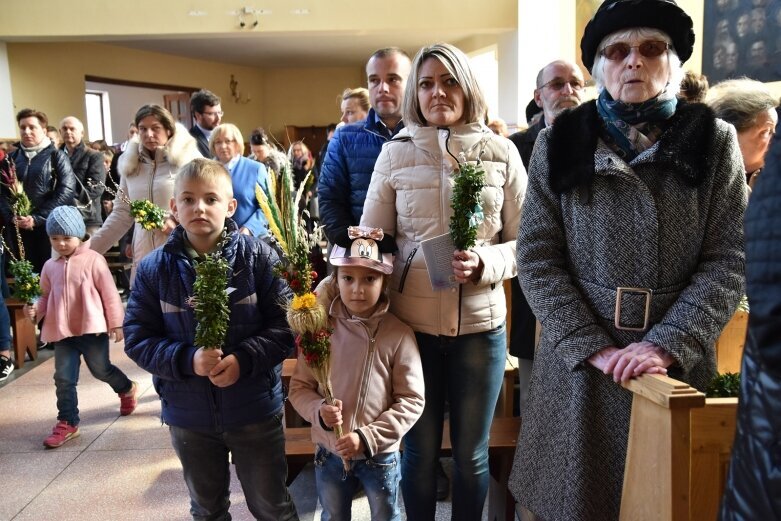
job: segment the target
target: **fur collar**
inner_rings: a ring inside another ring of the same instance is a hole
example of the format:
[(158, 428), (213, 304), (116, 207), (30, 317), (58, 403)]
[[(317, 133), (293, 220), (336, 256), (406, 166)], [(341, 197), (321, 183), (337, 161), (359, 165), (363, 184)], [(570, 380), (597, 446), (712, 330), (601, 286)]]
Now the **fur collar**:
[[(174, 134), (165, 145), (157, 150), (155, 161), (167, 161), (171, 166), (173, 172), (193, 159), (201, 156), (197, 147), (197, 143), (184, 126), (177, 122)], [(117, 165), (120, 176), (131, 176), (137, 174), (142, 148), (138, 136), (135, 136), (128, 144), (124, 153), (120, 155)]]
[[(592, 101), (558, 115), (552, 129), (548, 151), (551, 189), (556, 193), (562, 193), (577, 187), (588, 187), (592, 182), (595, 170), (595, 153), (603, 124), (597, 111), (596, 102)], [(660, 138), (653, 161), (662, 168), (677, 173), (688, 186), (698, 186), (709, 174), (714, 158), (711, 152), (714, 145), (715, 129), (715, 114), (708, 106), (698, 103), (689, 104), (680, 101), (676, 112), (670, 120), (669, 125)]]

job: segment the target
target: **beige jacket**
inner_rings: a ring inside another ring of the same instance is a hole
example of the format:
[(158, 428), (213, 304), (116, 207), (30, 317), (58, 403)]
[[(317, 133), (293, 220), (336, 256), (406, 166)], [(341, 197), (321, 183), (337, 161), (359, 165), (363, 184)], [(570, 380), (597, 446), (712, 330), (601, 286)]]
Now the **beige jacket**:
[[(337, 296), (330, 308), (331, 325), (334, 329), (331, 339), (331, 380), (335, 397), (343, 402), (343, 429), (345, 434), (354, 431), (358, 432), (371, 456), (398, 450), (402, 437), (414, 424), (422, 413), (424, 406), (424, 381), (418, 348), (412, 330), (388, 311), (387, 298), (382, 296), (384, 303), (374, 315), (367, 319), (352, 317)], [(289, 399), (298, 413), (312, 424), (312, 441), (334, 453), (335, 437), (333, 431), (324, 429), (318, 412), (323, 401), (323, 393), (300, 355), (290, 383)]]
[[(364, 207), (361, 225), (380, 227), (388, 234), (395, 236), (398, 248), (390, 289), (391, 311), (416, 331), (433, 335), (453, 336), (487, 331), (498, 327), (505, 321), (506, 307), (502, 281), (516, 276), (515, 250), (522, 205), (527, 183), (527, 176), (516, 147), (507, 139), (496, 135), (479, 123), (443, 129), (410, 125), (384, 146), (377, 160)], [(481, 259), (484, 266), (479, 282), (463, 284), (459, 314), (459, 290), (432, 291), (423, 255), (419, 247), (421, 241), (447, 233), (452, 212), (450, 205), (456, 160), (462, 152), (470, 163), (481, 157), (486, 173), (486, 184), (482, 191), (482, 206), (485, 218), (478, 230), (477, 246), (473, 250)]]
[[(167, 211), (170, 207), (170, 200), (173, 195), (174, 179), (178, 169), (193, 159), (201, 156), (197, 148), (197, 143), (183, 126), (177, 123), (175, 133), (164, 146), (157, 149), (154, 158), (150, 157), (136, 137), (129, 142), (125, 151), (118, 160), (118, 170), (120, 174), (120, 190), (131, 200), (147, 199)], [(136, 224), (130, 213), (130, 206), (120, 197), (115, 197), (113, 210), (101, 227), (91, 238), (91, 248), (103, 254), (114, 244), (135, 224), (133, 236), (133, 259), (131, 277), (132, 284), (138, 263), (149, 253), (166, 242), (168, 235), (158, 230), (149, 231)]]

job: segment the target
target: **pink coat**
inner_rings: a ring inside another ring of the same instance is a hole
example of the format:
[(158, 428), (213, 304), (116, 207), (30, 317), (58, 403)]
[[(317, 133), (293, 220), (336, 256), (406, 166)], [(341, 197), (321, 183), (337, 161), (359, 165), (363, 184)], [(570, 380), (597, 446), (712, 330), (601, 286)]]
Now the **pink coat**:
[(41, 278), (42, 295), (36, 304), (36, 316), (38, 320), (47, 315), (41, 333), (41, 340), (45, 342), (55, 342), (66, 338), (90, 334), (105, 333), (110, 330), (122, 326), (125, 311), (106, 261), (102, 255), (90, 249), (89, 240), (79, 246), (69, 258), (61, 257), (48, 260), (42, 269)]

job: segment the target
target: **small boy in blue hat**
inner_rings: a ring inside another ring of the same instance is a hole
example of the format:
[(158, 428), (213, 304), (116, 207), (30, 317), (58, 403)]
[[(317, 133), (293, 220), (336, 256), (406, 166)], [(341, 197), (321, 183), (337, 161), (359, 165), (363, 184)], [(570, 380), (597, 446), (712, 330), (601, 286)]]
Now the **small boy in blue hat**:
[(43, 442), (47, 448), (56, 448), (79, 435), (79, 414), (76, 388), (82, 355), (89, 370), (94, 377), (109, 384), (120, 397), (120, 415), (132, 414), (136, 407), (137, 384), (109, 361), (109, 337), (118, 342), (123, 339), (122, 325), (124, 310), (111, 273), (103, 256), (90, 249), (83, 218), (77, 208), (70, 206), (60, 206), (53, 209), (46, 221), (46, 230), (56, 257), (45, 262), (41, 275), (41, 296), (33, 306), (27, 307), (28, 316), (33, 320), (40, 320), (46, 315), (41, 332), (41, 341), (54, 343), (55, 374), (58, 420), (51, 434)]

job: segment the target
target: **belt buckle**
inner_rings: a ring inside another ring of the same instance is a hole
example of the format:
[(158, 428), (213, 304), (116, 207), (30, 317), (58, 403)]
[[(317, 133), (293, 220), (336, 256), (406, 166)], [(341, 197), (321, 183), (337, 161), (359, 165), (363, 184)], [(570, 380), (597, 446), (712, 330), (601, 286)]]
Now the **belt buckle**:
[[(615, 308), (614, 327), (619, 330), (634, 331), (646, 331), (649, 325), (650, 313), (650, 305), (653, 292), (650, 288), (622, 287), (617, 287), (616, 292), (616, 301)], [(632, 293), (645, 295), (645, 306), (643, 326), (638, 328), (638, 327), (621, 326), (621, 317), (622, 297), (624, 293)]]

